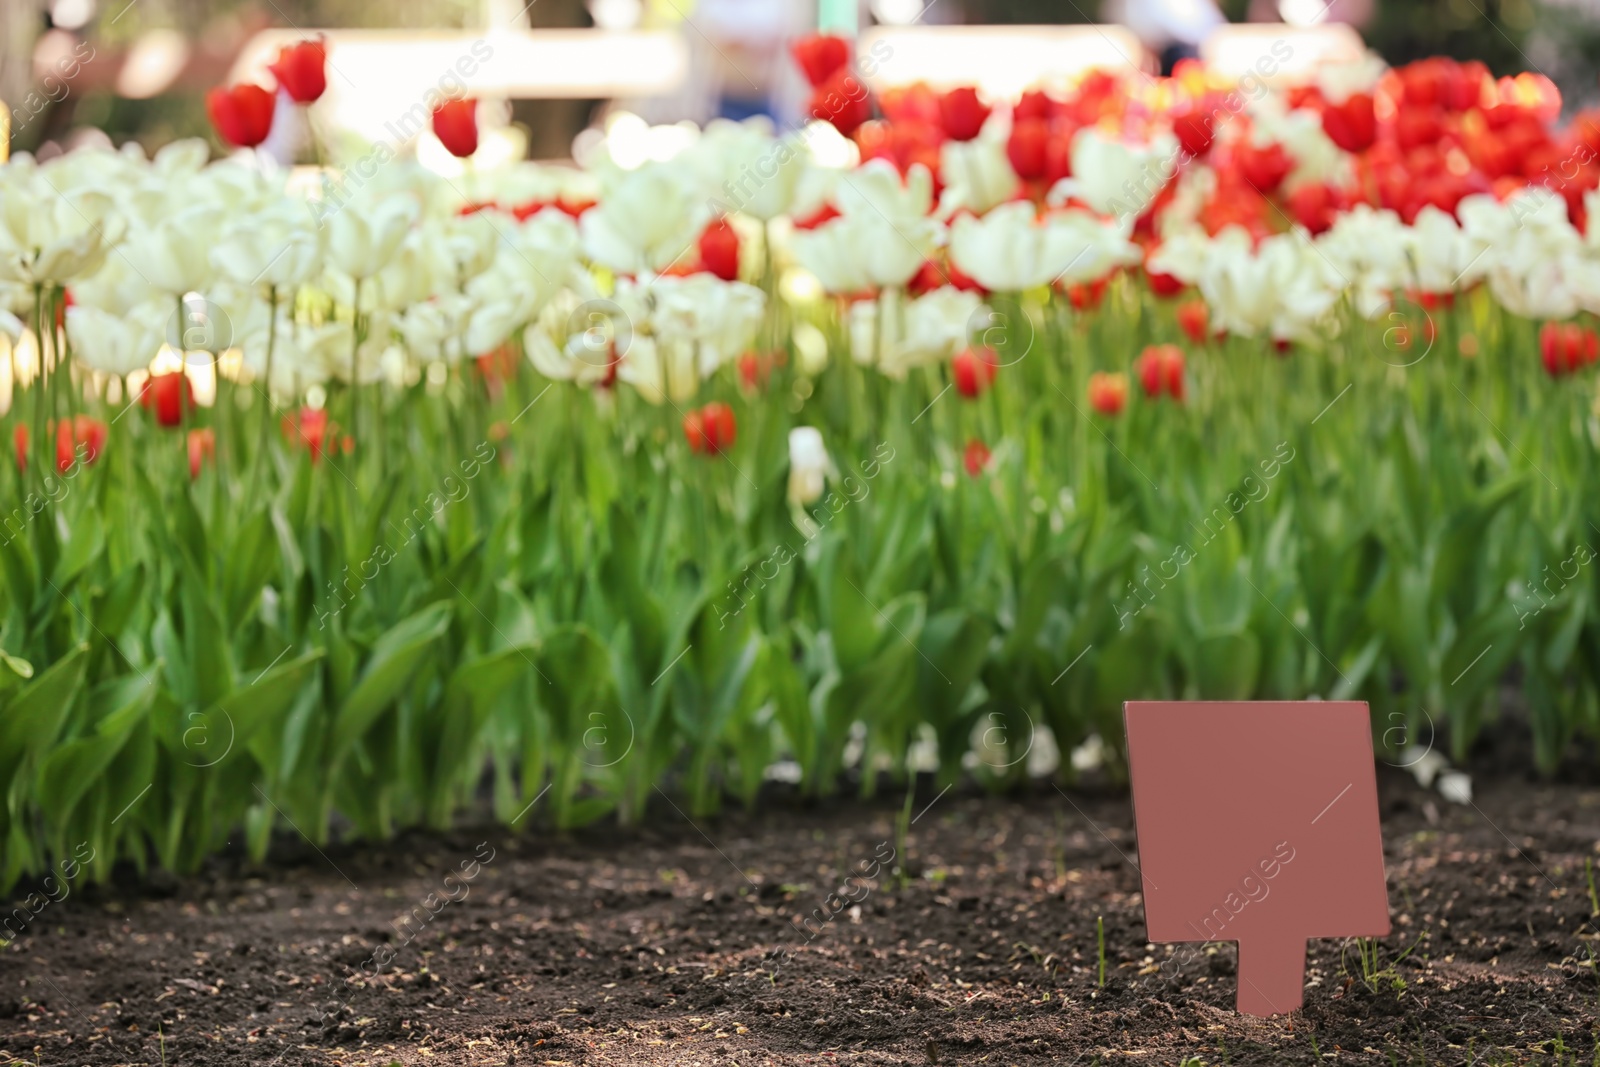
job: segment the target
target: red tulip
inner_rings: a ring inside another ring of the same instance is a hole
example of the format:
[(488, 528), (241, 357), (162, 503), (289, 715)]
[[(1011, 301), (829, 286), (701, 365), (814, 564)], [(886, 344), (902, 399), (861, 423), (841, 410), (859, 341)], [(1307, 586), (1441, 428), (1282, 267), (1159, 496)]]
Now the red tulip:
[(1055, 111), (1055, 104), (1051, 97), (1044, 90), (1029, 90), (1022, 93), (1013, 110), (1013, 122), (1034, 119), (1049, 120)]
[(768, 353), (746, 352), (739, 357), (737, 365), (742, 388), (748, 393), (755, 393), (764, 389), (775, 367), (782, 365), (786, 360), (786, 353), (782, 349)]
[(727, 219), (717, 219), (708, 225), (699, 237), (699, 252), (702, 268), (723, 281), (736, 281), (739, 275), (740, 247), (738, 235)]
[(998, 370), (998, 357), (992, 349), (986, 347), (974, 348), (969, 347), (957, 354), (953, 361), (953, 375), (956, 388), (961, 395), (969, 399), (976, 398), (991, 384)]
[(1202, 108), (1193, 108), (1173, 117), (1173, 131), (1184, 151), (1191, 157), (1204, 157), (1209, 151), (1215, 139), (1214, 116)]
[(197, 428), (188, 432), (187, 445), (189, 469), (191, 480), (197, 479), (205, 461), (210, 460), (215, 463), (215, 434), (212, 428)]
[(153, 410), (160, 425), (168, 428), (177, 427), (183, 420), (186, 410), (192, 411), (195, 402), (192, 387), (185, 373), (181, 370), (154, 374), (148, 378), (141, 389), (140, 402), (146, 409)]
[(1332, 228), (1338, 214), (1346, 209), (1345, 197), (1336, 189), (1323, 183), (1307, 183), (1296, 188), (1288, 198), (1288, 204), (1291, 215), (1314, 236)]
[(1353, 93), (1342, 104), (1328, 104), (1322, 114), (1322, 125), (1329, 139), (1347, 152), (1356, 153), (1364, 151), (1375, 143), (1377, 134), (1374, 100), (1369, 93)]
[(1175, 345), (1164, 344), (1147, 347), (1136, 362), (1136, 369), (1146, 396), (1155, 399), (1165, 394), (1180, 402), (1184, 399), (1185, 391), (1184, 381), (1185, 359), (1181, 350)]
[(326, 410), (304, 407), (292, 415), (284, 416), (281, 425), (283, 434), (291, 445), (304, 445), (309, 451), (312, 464), (318, 463), (325, 452), (331, 454), (341, 450), (348, 452), (353, 450), (353, 439), (347, 435), (341, 439), (338, 435), (338, 425), (330, 421)]
[(969, 476), (976, 478), (987, 468), (992, 456), (990, 449), (980, 440), (973, 438), (967, 444), (964, 451), (964, 465)]
[(1438, 142), (1445, 132), (1443, 112), (1436, 108), (1416, 107), (1402, 107), (1395, 117), (1394, 134), (1395, 142), (1403, 149), (1409, 150)]
[(697, 410), (692, 410), (684, 416), (683, 429), (691, 451), (699, 454), (717, 455), (731, 448), (735, 442), (737, 426), (734, 414), (730, 406), (721, 402), (712, 402)]
[(946, 136), (954, 141), (969, 141), (977, 136), (991, 111), (991, 107), (980, 100), (975, 87), (955, 87), (939, 97), (940, 122)]
[(1094, 372), (1090, 377), (1088, 385), (1088, 400), (1092, 408), (1100, 414), (1113, 417), (1119, 414), (1125, 406), (1128, 397), (1129, 383), (1127, 375), (1122, 373)]
[(207, 113), (218, 134), (225, 142), (236, 147), (254, 147), (262, 143), (270, 133), (275, 105), (275, 96), (265, 89), (252, 84), (241, 84), (228, 88), (214, 88), (206, 94)]
[(1561, 323), (1547, 322), (1541, 328), (1539, 337), (1542, 361), (1549, 376), (1556, 377), (1571, 373), (1594, 362), (1600, 355), (1600, 336), (1592, 329), (1586, 329), (1575, 323)]
[(850, 42), (844, 37), (832, 35), (812, 34), (794, 42), (791, 46), (791, 52), (810, 85), (819, 86), (849, 64), (851, 52)]
[(1021, 118), (1015, 122), (1006, 146), (1007, 157), (1014, 171), (1024, 180), (1035, 180), (1045, 177), (1047, 162), (1047, 154), (1051, 136), (1049, 122), (1040, 118)]
[(1203, 299), (1196, 298), (1180, 304), (1175, 312), (1178, 324), (1188, 338), (1196, 345), (1204, 345), (1208, 339), (1209, 329), (1209, 310)]
[(1075, 310), (1088, 311), (1099, 306), (1109, 285), (1110, 275), (1088, 283), (1079, 283), (1069, 286), (1067, 290), (1069, 301)]
[[(80, 451), (85, 465), (92, 464), (98, 457), (103, 449), (108, 431), (108, 424), (86, 415), (78, 415), (71, 419), (61, 419), (52, 424), (55, 441), (56, 470), (60, 474), (68, 474), (78, 462)], [(25, 426), (19, 426), (13, 437), (17, 446), (19, 466), (25, 465), (29, 435)]]
[(13, 441), (17, 465), (19, 472), (25, 472), (27, 467), (30, 432), (27, 424), (18, 424), (13, 430)]
[(76, 458), (77, 446), (82, 446), (84, 461), (86, 465), (94, 463), (103, 450), (109, 433), (109, 426), (104, 422), (86, 415), (77, 415), (72, 418), (72, 429), (74, 440), (74, 458)]
[(308, 105), (319, 99), (326, 89), (326, 48), (320, 39), (299, 42), (281, 49), (277, 61), (269, 66), (281, 87), (297, 104)]
[(432, 112), (432, 126), (434, 134), (451, 154), (459, 158), (469, 157), (475, 153), (478, 147), (479, 139), (476, 117), (476, 98), (465, 97), (443, 101)]
[(1255, 190), (1263, 195), (1270, 195), (1282, 182), (1292, 168), (1293, 162), (1281, 144), (1273, 143), (1263, 147), (1254, 146), (1246, 139), (1236, 143), (1234, 147), (1236, 163), (1240, 174)]
[(871, 117), (871, 103), (867, 88), (846, 68), (842, 68), (829, 79), (815, 88), (807, 110), (814, 119), (831, 123), (843, 136), (850, 137)]

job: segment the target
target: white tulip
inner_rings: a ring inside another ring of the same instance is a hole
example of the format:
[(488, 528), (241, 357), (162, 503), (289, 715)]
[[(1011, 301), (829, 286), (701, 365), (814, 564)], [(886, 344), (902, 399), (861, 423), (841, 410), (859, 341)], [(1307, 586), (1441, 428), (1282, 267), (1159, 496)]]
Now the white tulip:
[(1403, 231), (1404, 248), (1411, 261), (1415, 288), (1424, 293), (1448, 293), (1458, 288), (1467, 272), (1476, 266), (1472, 261), (1471, 247), (1461, 228), (1451, 215), (1429, 204), (1419, 211), (1411, 226)]
[(1133, 219), (1127, 215), (1117, 221), (1107, 221), (1080, 210), (1057, 211), (1039, 220), (1031, 203), (1017, 202), (1002, 205), (981, 218), (963, 215), (955, 220), (951, 234), (951, 256), (956, 266), (986, 288), (995, 291), (1019, 291), (1059, 281), (1069, 284), (1105, 277), (1114, 267), (1139, 262), (1139, 248), (1127, 239)]
[(621, 274), (633, 274), (664, 270), (695, 249), (700, 234), (710, 216), (710, 209), (698, 199), (682, 173), (664, 164), (648, 164), (635, 171), (621, 173), (606, 190), (600, 205), (585, 213), (579, 223), (585, 253), (597, 263)]
[(104, 190), (76, 189), (69, 198), (52, 184), (52, 179), (25, 154), (0, 167), (0, 279), (29, 287), (63, 285), (99, 270), (109, 250), (120, 240), (126, 226), (111, 195)]
[(793, 252), (802, 265), (817, 277), (827, 291), (838, 294), (855, 294), (881, 287), (906, 285), (944, 240), (944, 227), (937, 220), (926, 217), (907, 217), (894, 221), (866, 210), (834, 219), (813, 230), (796, 232), (791, 239)]
[(717, 204), (720, 213), (737, 212), (767, 221), (789, 213), (806, 166), (806, 155), (796, 138), (774, 138), (769, 121), (757, 117), (740, 123), (717, 118), (708, 124), (701, 137), (677, 159), (695, 171), (704, 196)]
[[(962, 208), (981, 214), (1011, 199), (1020, 188), (1020, 183), (1006, 153), (1005, 141), (986, 134), (969, 141), (946, 141), (940, 148), (941, 172), (947, 183), (941, 200), (940, 215), (945, 218)], [(986, 129), (996, 128), (992, 122)]]
[(1074, 196), (1101, 214), (1134, 220), (1143, 214), (1178, 168), (1180, 152), (1176, 139), (1169, 133), (1159, 134), (1151, 143), (1140, 145), (1106, 137), (1092, 127), (1086, 127), (1075, 134), (1070, 151), (1072, 176), (1057, 183), (1049, 193), (1049, 201), (1056, 205)]
[(635, 335), (617, 361), (616, 368), (617, 378), (633, 387), (643, 399), (657, 406), (669, 398), (676, 406), (694, 400), (701, 382), (701, 367), (692, 345), (680, 341), (660, 342), (654, 337)]
[(324, 254), (322, 235), (305, 201), (284, 198), (259, 212), (239, 217), (225, 227), (220, 240), (211, 250), (211, 263), (229, 280), (248, 286), (271, 286), (288, 296), (321, 268)]
[(1215, 241), (1199, 286), (1212, 312), (1215, 327), (1246, 336), (1268, 335), (1282, 340), (1308, 340), (1316, 336), (1318, 325), (1338, 302), (1344, 283), (1301, 232), (1270, 236), (1252, 251), (1250, 237), (1240, 229), (1229, 227)]
[(418, 214), (417, 201), (405, 196), (387, 196), (373, 203), (360, 199), (327, 216), (327, 248), (331, 265), (352, 278), (362, 280), (375, 276), (391, 261), (404, 241)]
[(1472, 786), (1470, 776), (1463, 772), (1452, 770), (1446, 772), (1439, 777), (1436, 790), (1447, 800), (1453, 803), (1464, 805), (1472, 803)]
[(156, 303), (132, 313), (121, 314), (104, 311), (94, 307), (74, 305), (68, 308), (65, 316), (67, 334), (75, 357), (91, 370), (121, 376), (147, 368), (161, 348), (162, 340), (157, 324), (164, 321), (163, 308)]
[(210, 252), (219, 242), (220, 233), (226, 220), (223, 210), (215, 204), (199, 202), (163, 219), (150, 229), (141, 232), (131, 240), (127, 253), (134, 266), (157, 288), (175, 296), (206, 289), (218, 274), (210, 260)]
[(832, 465), (819, 429), (809, 426), (791, 428), (789, 439), (790, 467), (787, 494), (791, 506), (803, 507), (821, 499), (826, 487), (826, 479)]
[(1412, 288), (1415, 275), (1408, 254), (1408, 231), (1394, 212), (1359, 204), (1350, 211), (1339, 215), (1330, 229), (1315, 239), (1314, 244), (1342, 280), (1348, 283), (1357, 312), (1370, 320), (1390, 308), (1392, 294)]
[[(689, 345), (694, 351), (703, 376), (709, 376), (719, 366), (738, 357), (748, 348), (760, 326), (766, 298), (760, 289), (741, 282), (725, 282), (707, 273), (681, 277), (658, 277), (646, 285), (653, 304), (649, 317), (650, 331), (661, 343)], [(626, 283), (618, 288), (624, 299), (634, 286)]]
[(988, 312), (977, 293), (945, 286), (907, 302), (898, 290), (888, 290), (876, 300), (857, 301), (848, 311), (853, 358), (862, 364), (875, 365), (880, 372), (896, 380), (904, 379), (910, 368), (945, 363), (968, 344), (971, 323)]

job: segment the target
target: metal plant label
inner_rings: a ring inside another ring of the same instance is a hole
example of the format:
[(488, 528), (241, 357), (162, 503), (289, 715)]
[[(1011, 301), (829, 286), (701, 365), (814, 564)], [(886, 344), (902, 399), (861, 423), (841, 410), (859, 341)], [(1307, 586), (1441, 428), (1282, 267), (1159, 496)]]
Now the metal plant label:
[(1290, 1012), (1302, 1005), (1307, 939), (1388, 935), (1390, 927), (1368, 706), (1363, 702), (1152, 702), (1125, 703), (1125, 721), (1148, 937), (1151, 942), (1239, 942), (1237, 1010), (1256, 1016)]

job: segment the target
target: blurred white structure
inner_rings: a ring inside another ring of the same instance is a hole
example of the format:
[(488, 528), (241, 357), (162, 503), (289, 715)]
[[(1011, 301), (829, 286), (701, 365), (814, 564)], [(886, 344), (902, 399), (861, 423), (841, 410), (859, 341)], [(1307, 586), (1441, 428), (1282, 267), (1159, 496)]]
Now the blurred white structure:
[[(231, 82), (247, 81), (270, 87), (274, 82), (267, 68), (283, 46), (321, 35), (328, 47), (327, 92), (314, 108), (320, 121), (337, 128), (350, 130), (370, 140), (395, 141), (399, 130), (409, 137), (425, 126), (432, 102), (444, 95), (466, 93), (477, 97), (546, 99), (648, 96), (672, 91), (688, 77), (689, 53), (680, 34), (668, 31), (615, 31), (580, 29), (490, 30), (486, 32), (275, 29), (256, 34), (243, 48), (228, 76)], [(423, 105), (421, 127), (415, 119), (417, 105)]]
[(1138, 37), (1124, 27), (1112, 25), (940, 26), (871, 27), (862, 32), (856, 54), (881, 60), (863, 72), (870, 87), (876, 90), (923, 81), (938, 89), (973, 84), (991, 98), (1014, 97), (1028, 87), (1066, 84), (1091, 68), (1121, 68), (1127, 65), (1152, 73), (1155, 69)]
[(1325, 64), (1359, 63), (1366, 57), (1366, 47), (1356, 30), (1344, 23), (1301, 26), (1277, 23), (1246, 23), (1223, 26), (1204, 41), (1200, 49), (1202, 59), (1218, 73), (1236, 78), (1250, 72), (1270, 84), (1279, 81), (1304, 82), (1316, 67)]

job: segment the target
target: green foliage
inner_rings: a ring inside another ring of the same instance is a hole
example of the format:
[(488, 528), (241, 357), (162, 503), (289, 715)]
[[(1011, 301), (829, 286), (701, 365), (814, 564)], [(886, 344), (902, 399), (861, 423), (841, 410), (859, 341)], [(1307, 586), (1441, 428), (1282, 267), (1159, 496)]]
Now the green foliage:
[[(909, 781), (913, 743), (933, 738), (940, 786), (957, 780), (976, 736), (984, 739), (974, 777), (995, 790), (1018, 785), (1044, 728), (1064, 751), (1098, 733), (1120, 775), (1120, 704), (1134, 698), (1358, 698), (1372, 702), (1382, 749), (1427, 742), (1430, 724), (1458, 756), (1473, 744), (1510, 672), (1524, 679), (1538, 766), (1550, 771), (1578, 737), (1600, 738), (1600, 628), (1594, 459), (1600, 428), (1580, 379), (1550, 380), (1539, 370), (1535, 329), (1471, 293), (1441, 317), (1437, 350), (1403, 371), (1364, 348), (1360, 329), (1281, 359), (1242, 339), (1190, 352), (1187, 402), (1133, 400), (1120, 417), (1090, 416), (1081, 402), (1091, 370), (1124, 368), (1144, 343), (1177, 336), (1170, 307), (1119, 281), (1098, 315), (1029, 303), (1039, 336), (977, 401), (948, 390), (945, 368), (917, 368), (903, 382), (871, 377), (849, 361), (833, 321), (834, 364), (807, 381), (790, 358), (759, 397), (741, 396), (728, 370), (708, 390), (735, 405), (739, 441), (726, 457), (691, 456), (670, 407), (540, 379), (526, 368), (492, 399), (467, 365), (438, 394), (425, 385), (386, 394), (369, 436), (319, 461), (263, 435), (258, 394), (224, 380), (219, 403), (198, 418), (217, 432), (217, 463), (190, 482), (182, 437), (133, 410), (114, 424), (104, 452), (37, 511), (19, 504), (0, 538), (0, 884), (85, 848), (87, 877), (106, 879), (117, 860), (189, 871), (238, 832), (256, 857), (280, 830), (326, 842), (339, 824), (370, 838), (484, 811), (514, 827), (639, 821), (661, 792), (695, 818), (756, 797), (774, 760), (794, 760), (805, 796)], [(803, 517), (786, 500), (786, 434), (800, 424), (819, 426), (839, 474)], [(959, 455), (972, 437), (993, 447), (990, 469), (969, 477)], [(1464, 360), (1446, 343), (1470, 330), (1482, 355)], [(328, 406), (346, 426), (350, 392), (335, 385)], [(37, 471), (15, 472), (19, 500), (39, 491)]]

